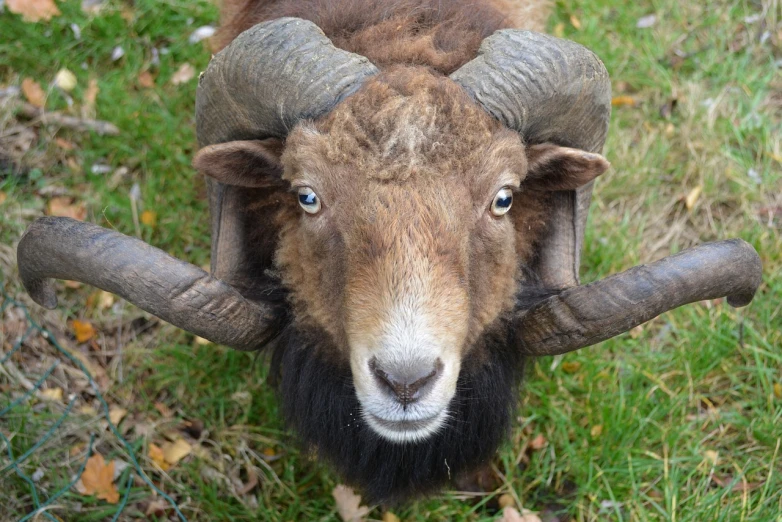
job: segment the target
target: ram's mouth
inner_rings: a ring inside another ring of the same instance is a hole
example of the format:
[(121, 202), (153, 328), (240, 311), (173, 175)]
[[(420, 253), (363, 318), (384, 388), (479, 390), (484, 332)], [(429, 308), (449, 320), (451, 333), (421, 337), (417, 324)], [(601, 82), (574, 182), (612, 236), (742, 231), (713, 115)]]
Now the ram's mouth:
[(447, 412), (445, 410), (435, 415), (423, 418), (395, 420), (384, 419), (368, 412), (365, 418), (370, 427), (380, 436), (392, 442), (420, 442), (434, 435), (442, 426), (447, 416)]

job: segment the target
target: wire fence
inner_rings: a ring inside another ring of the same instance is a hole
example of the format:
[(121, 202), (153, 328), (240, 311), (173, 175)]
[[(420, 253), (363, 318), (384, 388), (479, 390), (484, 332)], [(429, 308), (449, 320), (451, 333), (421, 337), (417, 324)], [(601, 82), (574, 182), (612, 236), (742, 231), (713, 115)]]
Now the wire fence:
[[(117, 522), (127, 506), (136, 477), (169, 503), (180, 521), (187, 521), (175, 500), (158, 488), (143, 470), (132, 446), (122, 435), (110, 417), (108, 404), (93, 377), (83, 363), (62, 346), (51, 332), (34, 321), (25, 305), (7, 294), (3, 288), (3, 281), (0, 277), (0, 321), (4, 318), (7, 310), (13, 307), (23, 313), (27, 328), (17, 339), (9, 340), (10, 350), (6, 351), (0, 343), (0, 366), (5, 365), (18, 352), (23, 349), (27, 341), (37, 335), (46, 340), (56, 352), (57, 359), (25, 392), (11, 400), (14, 390), (12, 382), (11, 392), (5, 396), (9, 402), (0, 402), (0, 447), (0, 479), (14, 472), (26, 485), (33, 509), (20, 518), (20, 522), (45, 519), (56, 522), (60, 520), (51, 512), (64, 507), (57, 502), (73, 488), (82, 477), (89, 459), (94, 453), (95, 433), (90, 434), (85, 457), (77, 472), (65, 486), (53, 492), (43, 492), (36, 484), (35, 476), (26, 471), (25, 464), (33, 455), (53, 439), (71, 414), (79, 395), (72, 396), (60, 415), (36, 441), (20, 455), (16, 456), (11, 442), (15, 434), (8, 431), (7, 416), (39, 393), (45, 383), (61, 362), (66, 361), (82, 372), (100, 405), (99, 415), (121, 447), (124, 457), (129, 464), (118, 480), (121, 497), (111, 520)], [(5, 454), (8, 459), (8, 463), (3, 462)]]

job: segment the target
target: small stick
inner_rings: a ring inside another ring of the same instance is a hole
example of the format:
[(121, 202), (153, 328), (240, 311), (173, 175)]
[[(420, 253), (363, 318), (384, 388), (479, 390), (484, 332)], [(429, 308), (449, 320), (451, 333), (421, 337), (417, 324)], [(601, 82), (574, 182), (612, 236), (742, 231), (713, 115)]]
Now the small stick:
[(106, 121), (80, 118), (66, 115), (59, 112), (46, 112), (30, 104), (25, 103), (21, 107), (20, 114), (35, 121), (39, 122), (45, 125), (55, 125), (83, 132), (88, 131), (93, 131), (101, 135), (120, 135), (120, 129), (111, 123)]

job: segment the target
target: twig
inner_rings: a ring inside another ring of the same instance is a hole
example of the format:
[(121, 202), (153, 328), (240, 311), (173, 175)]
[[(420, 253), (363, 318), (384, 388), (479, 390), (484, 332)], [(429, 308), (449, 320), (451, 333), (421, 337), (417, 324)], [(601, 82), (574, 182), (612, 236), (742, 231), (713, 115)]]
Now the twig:
[(47, 125), (55, 125), (83, 132), (88, 131), (93, 131), (101, 135), (120, 135), (120, 129), (111, 123), (106, 121), (80, 118), (66, 115), (59, 112), (46, 112), (30, 104), (25, 103), (21, 107), (20, 114), (35, 121)]

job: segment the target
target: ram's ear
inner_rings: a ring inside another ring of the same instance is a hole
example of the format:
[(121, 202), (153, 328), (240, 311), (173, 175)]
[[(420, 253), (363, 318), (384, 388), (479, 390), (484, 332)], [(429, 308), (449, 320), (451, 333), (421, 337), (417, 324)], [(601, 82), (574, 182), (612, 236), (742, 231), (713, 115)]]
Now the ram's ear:
[(235, 141), (207, 146), (198, 151), (193, 161), (193, 166), (201, 173), (227, 185), (256, 188), (280, 185), (283, 170), (280, 158), (283, 151), (283, 143), (280, 139), (270, 138), (262, 140)]
[(524, 186), (535, 190), (554, 191), (573, 190), (591, 181), (603, 173), (610, 167), (610, 163), (600, 154), (591, 153), (578, 149), (564, 147), (548, 143), (527, 146), (528, 173), (524, 181)]

